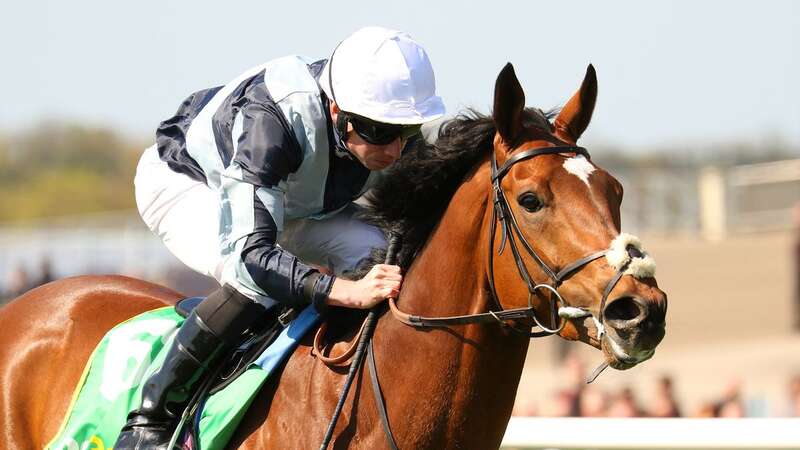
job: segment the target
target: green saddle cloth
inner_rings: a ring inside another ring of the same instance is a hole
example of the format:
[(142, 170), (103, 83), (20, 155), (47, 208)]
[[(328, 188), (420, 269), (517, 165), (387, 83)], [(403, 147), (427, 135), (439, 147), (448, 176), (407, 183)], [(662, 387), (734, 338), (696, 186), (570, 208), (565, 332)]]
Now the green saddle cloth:
[[(92, 354), (79, 381), (62, 425), (56, 436), (45, 448), (55, 450), (106, 450), (112, 448), (130, 410), (139, 406), (143, 381), (160, 366), (177, 331), (184, 319), (171, 306), (143, 313), (116, 326), (106, 334)], [(224, 389), (214, 394), (206, 401), (200, 420), (200, 448), (204, 450), (223, 449), (267, 377), (277, 364), (271, 366), (252, 364), (247, 370)], [(305, 330), (295, 330), (294, 346)], [(288, 357), (293, 347), (284, 350), (283, 358)], [(293, 322), (284, 332), (292, 328)]]

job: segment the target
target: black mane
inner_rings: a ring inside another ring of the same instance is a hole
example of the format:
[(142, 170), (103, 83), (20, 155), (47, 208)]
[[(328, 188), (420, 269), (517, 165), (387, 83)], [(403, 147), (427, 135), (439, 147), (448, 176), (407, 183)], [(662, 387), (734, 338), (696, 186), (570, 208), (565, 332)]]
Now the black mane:
[[(470, 109), (447, 121), (440, 128), (435, 142), (431, 144), (421, 139), (406, 148), (400, 160), (387, 170), (386, 175), (367, 196), (370, 205), (362, 218), (382, 229), (387, 236), (391, 233), (402, 235), (402, 247), (396, 263), (404, 268), (408, 268), (417, 252), (421, 249), (443, 214), (456, 190), (476, 165), (487, 156), (492, 148), (496, 130), (492, 118)], [(545, 113), (537, 109), (527, 109), (523, 125), (551, 129), (549, 119), (554, 115), (554, 111)], [(378, 263), (384, 263), (385, 251), (377, 251), (363, 268), (367, 269)]]

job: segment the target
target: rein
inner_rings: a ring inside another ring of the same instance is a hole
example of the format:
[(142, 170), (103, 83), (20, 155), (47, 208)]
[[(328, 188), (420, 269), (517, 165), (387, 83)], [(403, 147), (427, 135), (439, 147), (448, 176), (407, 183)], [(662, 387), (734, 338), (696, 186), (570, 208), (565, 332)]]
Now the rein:
[[(371, 309), (360, 330), (356, 340), (358, 344), (353, 356), (353, 360), (351, 364), (335, 410), (319, 450), (326, 450), (329, 445), (339, 417), (356, 373), (361, 366), (364, 354), (368, 347), (374, 391), (376, 398), (380, 400), (379, 409), (389, 443), (393, 450), (398, 449), (390, 429), (377, 378), (371, 340), (379, 313), (383, 305), (379, 304)], [(393, 234), (389, 239), (385, 260), (385, 264), (394, 264), (401, 245), (401, 237)]]

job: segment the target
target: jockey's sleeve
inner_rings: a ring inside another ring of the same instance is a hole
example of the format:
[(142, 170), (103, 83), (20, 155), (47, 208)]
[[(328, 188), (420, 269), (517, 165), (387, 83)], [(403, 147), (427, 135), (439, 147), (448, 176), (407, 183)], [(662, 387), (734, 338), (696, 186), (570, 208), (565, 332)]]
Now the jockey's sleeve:
[(291, 306), (296, 306), (312, 303), (320, 314), (326, 313), (326, 301), (334, 280), (332, 276), (322, 274), (316, 269), (302, 262), (295, 256), (276, 245), (277, 233), (278, 228), (270, 208), (282, 219), (282, 207), (274, 208), (274, 200), (283, 201), (274, 197), (275, 191), (259, 188), (254, 196), (255, 227), (252, 234), (247, 236), (241, 252), (241, 264), (257, 287), (269, 296), (280, 303)]
[[(273, 102), (250, 102), (242, 108), (243, 126), (233, 164), (241, 168), (241, 182), (252, 184), (254, 188), (253, 194), (246, 199), (248, 206), (231, 205), (234, 215), (234, 223), (240, 215), (244, 223), (252, 223), (252, 229), (244, 231), (244, 242), (237, 245), (240, 250), (236, 269), (238, 280), (256, 292), (262, 292), (279, 303), (294, 306), (313, 303), (319, 313), (325, 313), (328, 294), (333, 283), (334, 277), (322, 274), (276, 244), (278, 230), (282, 229), (284, 193), (277, 185), (298, 169), (303, 159), (303, 151), (285, 117)], [(244, 202), (244, 198), (235, 197), (229, 200)]]

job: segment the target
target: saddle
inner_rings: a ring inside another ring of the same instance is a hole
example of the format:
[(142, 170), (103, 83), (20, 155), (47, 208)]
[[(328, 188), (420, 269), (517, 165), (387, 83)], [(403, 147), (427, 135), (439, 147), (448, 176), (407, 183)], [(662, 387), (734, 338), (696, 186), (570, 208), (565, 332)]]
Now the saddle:
[[(211, 395), (223, 389), (232, 382), (245, 371), (249, 364), (253, 362), (263, 351), (273, 343), (280, 333), (297, 315), (297, 311), (291, 307), (279, 311), (277, 310), (268, 312), (264, 319), (257, 321), (261, 326), (245, 332), (240, 345), (232, 350), (228, 356), (222, 359), (218, 366), (209, 368), (210, 378), (205, 384), (209, 384), (207, 395)], [(185, 319), (206, 297), (190, 297), (178, 301), (175, 306), (176, 312)]]
[[(184, 440), (199, 442), (197, 425), (199, 416), (202, 412), (202, 406), (206, 399), (225, 388), (238, 378), (278, 337), (283, 329), (297, 316), (297, 311), (292, 308), (280, 310), (269, 311), (263, 320), (256, 321), (260, 326), (251, 330), (247, 330), (242, 338), (242, 343), (236, 347), (214, 367), (210, 367), (206, 380), (202, 382), (187, 406), (185, 417), (193, 417), (193, 420), (187, 420), (187, 424), (182, 434)], [(206, 297), (190, 297), (178, 301), (175, 306), (175, 311), (185, 319)]]
[[(216, 367), (210, 367), (206, 380), (202, 382), (190, 401), (186, 409), (184, 426), (179, 441), (188, 444), (190, 448), (199, 441), (199, 420), (205, 400), (228, 386), (247, 370), (281, 334), (284, 329), (300, 313), (295, 308), (271, 311), (263, 320), (255, 321), (262, 326), (245, 332), (240, 345), (232, 350)], [(340, 353), (338, 349), (334, 350), (334, 344), (351, 342), (353, 348), (360, 335), (359, 325), (363, 323), (367, 311), (361, 310), (337, 308), (329, 314), (326, 320), (318, 330), (313, 351), (314, 355), (330, 365), (346, 365), (352, 355), (352, 349), (335, 357), (332, 352)], [(190, 297), (178, 301), (175, 306), (175, 311), (185, 319), (205, 297)]]

